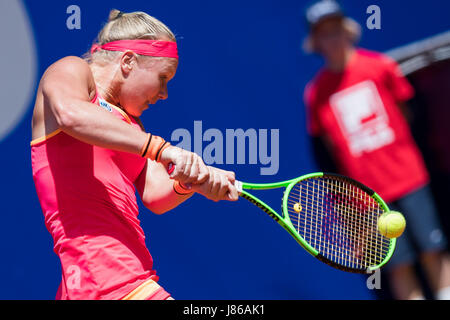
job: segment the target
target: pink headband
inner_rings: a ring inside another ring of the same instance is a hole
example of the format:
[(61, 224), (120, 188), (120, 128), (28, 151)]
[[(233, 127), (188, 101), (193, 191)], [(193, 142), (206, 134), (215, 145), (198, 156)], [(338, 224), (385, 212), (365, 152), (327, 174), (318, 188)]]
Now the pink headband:
[(118, 40), (101, 45), (97, 44), (94, 44), (91, 49), (91, 54), (92, 54), (99, 50), (118, 51), (123, 51), (130, 50), (138, 54), (147, 56), (175, 58), (178, 59), (178, 55), (177, 46), (176, 42), (171, 41), (155, 40)]

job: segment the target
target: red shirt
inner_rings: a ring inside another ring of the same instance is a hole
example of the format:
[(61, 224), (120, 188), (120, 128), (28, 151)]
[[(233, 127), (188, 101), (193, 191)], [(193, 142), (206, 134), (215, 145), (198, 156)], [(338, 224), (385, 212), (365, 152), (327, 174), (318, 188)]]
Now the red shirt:
[[(62, 299), (120, 299), (150, 279), (158, 280), (153, 268), (153, 260), (145, 244), (145, 236), (138, 219), (138, 208), (135, 192), (134, 183), (148, 161), (138, 155), (106, 149), (88, 144), (74, 138), (59, 129), (46, 137), (32, 141), (31, 146), (32, 168), (37, 192), (44, 214), (46, 226), (54, 239), (54, 250), (61, 260), (62, 280), (57, 298)], [(124, 121), (135, 127), (140, 128), (135, 119), (116, 107), (101, 99), (96, 99), (94, 102)], [(156, 298), (163, 299), (169, 295), (161, 289)]]
[(352, 56), (344, 71), (336, 73), (326, 69), (321, 70), (305, 89), (305, 101), (307, 108), (308, 130), (311, 135), (325, 137), (330, 141), (333, 155), (341, 174), (354, 178), (376, 191), (385, 201), (391, 202), (428, 183), (428, 174), (421, 155), (412, 137), (409, 127), (398, 106), (402, 102), (410, 99), (414, 94), (413, 88), (404, 77), (395, 61), (382, 54), (359, 49)]

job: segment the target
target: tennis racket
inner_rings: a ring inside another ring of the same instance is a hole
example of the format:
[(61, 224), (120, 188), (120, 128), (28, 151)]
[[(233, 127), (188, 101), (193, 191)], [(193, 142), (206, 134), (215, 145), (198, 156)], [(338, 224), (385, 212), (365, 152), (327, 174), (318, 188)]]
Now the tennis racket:
[[(236, 181), (235, 185), (239, 192), (241, 197), (246, 199), (264, 211), (281, 226), (310, 254), (321, 261), (333, 267), (347, 272), (362, 273), (372, 272), (386, 264), (395, 250), (396, 238), (390, 239), (380, 234), (377, 228), (378, 217), (389, 209), (383, 200), (373, 190), (350, 178), (339, 175), (319, 172), (309, 174), (290, 180), (276, 183), (256, 184)], [(285, 188), (282, 204), (282, 209), (280, 213), (245, 190), (263, 190), (277, 188)]]

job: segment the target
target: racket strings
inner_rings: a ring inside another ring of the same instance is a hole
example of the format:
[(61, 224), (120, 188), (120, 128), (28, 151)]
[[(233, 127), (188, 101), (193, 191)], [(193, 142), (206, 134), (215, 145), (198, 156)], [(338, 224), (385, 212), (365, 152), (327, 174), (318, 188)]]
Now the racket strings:
[[(317, 234), (321, 232), (321, 231), (317, 226), (317, 225), (310, 224), (309, 232), (305, 227), (304, 234), (305, 235), (310, 237), (303, 237), (310, 240), (308, 241), (315, 240), (316, 243), (317, 241)], [(300, 218), (300, 219), (297, 220), (297, 217), (292, 214), (290, 214), (291, 221), (297, 221), (297, 225), (305, 226), (309, 222), (304, 219)], [(344, 236), (349, 237), (356, 237), (357, 235), (353, 232), (350, 230), (348, 230), (348, 226), (342, 233)], [(371, 253), (375, 253), (379, 252), (383, 254), (384, 250), (378, 246), (374, 246), (372, 251), (371, 252)], [(358, 237), (361, 241), (360, 242), (364, 240), (360, 237)], [(338, 230), (335, 228), (333, 228), (333, 232), (334, 231)], [(298, 231), (299, 227), (297, 227)], [(326, 245), (326, 242), (325, 244), (322, 245)]]
[[(306, 201), (302, 198), (300, 203), (302, 203), (309, 207), (314, 209), (314, 211), (318, 213), (321, 207), (323, 207), (323, 201), (316, 202), (318, 201), (312, 197), (306, 196)], [(367, 228), (373, 221), (373, 216), (372, 219), (364, 216), (359, 216), (352, 221), (358, 226), (362, 228)], [(354, 210), (348, 209), (348, 204), (345, 203), (340, 205), (339, 212), (347, 214), (343, 218), (349, 219), (350, 215), (354, 216)], [(292, 205), (299, 203), (298, 199), (294, 200), (289, 197), (288, 203)], [(298, 218), (295, 215), (294, 218)]]
[[(372, 221), (371, 217), (360, 216), (358, 221), (354, 222), (356, 223), (363, 227), (367, 227), (370, 222)], [(318, 209), (322, 206), (319, 204), (313, 203), (314, 199), (306, 199), (310, 201), (305, 201), (305, 204), (309, 205), (312, 208)], [(340, 211), (340, 212), (344, 213), (348, 215), (347, 219), (349, 216), (354, 214), (354, 212), (348, 209), (343, 205)], [(288, 198), (288, 203), (292, 205), (294, 205), (300, 202), (289, 199)]]
[[(321, 252), (327, 252), (329, 253), (337, 250), (337, 245), (321, 242), (318, 246), (317, 241), (317, 235), (321, 231), (317, 228), (312, 228), (312, 231), (303, 233), (303, 238)], [(341, 255), (343, 259), (356, 259), (360, 260), (359, 252), (354, 250), (353, 248), (344, 246), (343, 249), (339, 250)], [(373, 246), (370, 251), (367, 251), (367, 248), (365, 248), (368, 253), (367, 255), (371, 257), (373, 261), (382, 261), (385, 254), (384, 250), (376, 246)], [(363, 245), (361, 245), (364, 241), (361, 237), (358, 242), (360, 249), (359, 251), (363, 252)], [(305, 221), (300, 220), (301, 224), (304, 225)], [(348, 234), (345, 236), (354, 236)], [(335, 232), (338, 230), (332, 230)], [(313, 241), (310, 240), (313, 239)]]
[[(290, 192), (288, 196), (288, 213), (293, 225), (301, 236), (312, 246), (324, 256), (335, 263), (348, 267), (362, 269), (381, 263), (389, 250), (390, 242), (377, 231), (377, 218), (384, 212), (379, 203), (358, 187), (342, 179), (331, 177), (318, 177), (300, 181)], [(301, 204), (300, 212), (293, 210), (294, 204)]]
[[(357, 220), (353, 220), (353, 224), (349, 223), (345, 224), (345, 228), (341, 228), (341, 230), (338, 229), (340, 228), (336, 228), (336, 224), (332, 224), (333, 228), (332, 227), (332, 232), (337, 232), (341, 231), (342, 233), (342, 229), (347, 230), (358, 229), (359, 232), (355, 233), (356, 232), (352, 232), (352, 234), (356, 235), (357, 237), (356, 241), (352, 241), (356, 243), (355, 247), (358, 248), (358, 251), (363, 251), (361, 250), (367, 251), (367, 244), (369, 243), (365, 243), (365, 238), (364, 240), (362, 236), (357, 236), (359, 233), (359, 235), (363, 234), (364, 236), (368, 232), (365, 228), (361, 228), (361, 226), (356, 223), (360, 220), (355, 219)], [(348, 221), (348, 214), (352, 212), (346, 210), (345, 209), (344, 216)], [(342, 251), (338, 244), (337, 248), (338, 250)], [(350, 192), (354, 194), (355, 194), (354, 189)], [(341, 191), (343, 189), (341, 188), (337, 188)], [(361, 208), (358, 208), (358, 211), (361, 211)], [(342, 252), (340, 252), (341, 256), (343, 256)], [(339, 215), (337, 215), (338, 219), (339, 221)], [(346, 205), (345, 206), (349, 205), (344, 203)], [(338, 187), (340, 187), (339, 184)], [(348, 191), (347, 194), (349, 193)]]
[[(348, 236), (356, 227), (360, 228), (364, 232), (373, 231), (368, 227), (373, 223), (373, 219), (368, 219), (364, 218), (358, 219), (358, 217), (352, 216), (352, 213), (346, 210), (341, 211), (347, 215), (341, 217), (345, 221), (353, 222), (353, 228), (348, 229), (348, 224), (344, 225), (346, 226), (345, 231)], [(309, 204), (309, 208), (319, 214), (320, 206), (312, 204)], [(297, 213), (291, 210), (290, 211), (290, 219), (300, 219)], [(311, 224), (311, 228), (317, 227), (317, 213), (315, 216), (311, 216), (315, 223), (315, 225)], [(290, 200), (289, 199), (288, 203), (291, 207), (298, 203)], [(300, 202), (304, 205), (301, 207), (308, 207), (308, 203)], [(350, 217), (354, 219), (351, 221)]]
[[(345, 258), (345, 255), (342, 249), (342, 244), (337, 243), (333, 243), (333, 247), (330, 249), (336, 249), (339, 251), (340, 257)], [(360, 252), (364, 249), (364, 245), (363, 241), (365, 241), (360, 237), (358, 237), (356, 241), (356, 246), (355, 246)], [(336, 224), (332, 224), (331, 232), (335, 233), (340, 231), (342, 233), (342, 229), (340, 230), (338, 229), (340, 228), (336, 228)], [(352, 229), (347, 227), (350, 226), (347, 224), (345, 228), (343, 228), (344, 231), (350, 230)], [(347, 214), (342, 217), (349, 219), (345, 216), (351, 211), (346, 210), (345, 213)], [(360, 259), (360, 257), (353, 255), (352, 256), (353, 260), (356, 256), (356, 258)], [(367, 230), (363, 230), (365, 229), (363, 228), (362, 232), (367, 234)], [(361, 232), (361, 228), (359, 225), (358, 227)], [(339, 219), (339, 215), (337, 215), (338, 221)], [(352, 220), (357, 222), (359, 220)], [(344, 203), (345, 207), (347, 204)], [(326, 249), (329, 251), (329, 248)], [(347, 235), (348, 237), (348, 233), (347, 231)], [(357, 232), (356, 235), (358, 234)]]

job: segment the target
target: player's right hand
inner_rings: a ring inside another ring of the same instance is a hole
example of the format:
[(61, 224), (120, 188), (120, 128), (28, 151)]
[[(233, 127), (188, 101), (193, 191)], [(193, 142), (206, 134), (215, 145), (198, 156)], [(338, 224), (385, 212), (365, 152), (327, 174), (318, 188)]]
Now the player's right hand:
[(234, 201), (238, 200), (239, 196), (238, 192), (234, 184), (235, 180), (235, 176), (234, 172), (226, 171), (221, 169), (208, 166), (209, 174), (209, 178), (204, 182), (200, 184), (192, 184), (191, 188), (193, 191), (201, 194), (207, 198), (213, 201), (219, 201), (223, 200)]
[(174, 146), (169, 146), (168, 148), (164, 149), (161, 155), (160, 161), (165, 167), (169, 169), (169, 165), (173, 166), (173, 171), (169, 172), (170, 179), (171, 178), (178, 181), (185, 185), (190, 184), (200, 184), (208, 180), (210, 172), (199, 155)]

